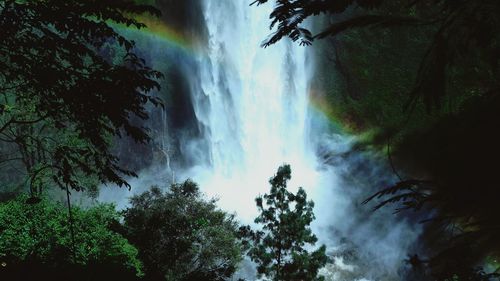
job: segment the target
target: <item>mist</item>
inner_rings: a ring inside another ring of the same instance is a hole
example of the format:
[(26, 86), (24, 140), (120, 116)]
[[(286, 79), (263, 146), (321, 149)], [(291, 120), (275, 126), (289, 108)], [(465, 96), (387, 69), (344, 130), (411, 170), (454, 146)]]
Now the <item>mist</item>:
[[(301, 185), (315, 204), (315, 220), (312, 227), (319, 239), (319, 244), (327, 244), (327, 252), (332, 260), (322, 271), (327, 280), (400, 280), (407, 274), (408, 266), (404, 260), (416, 250), (413, 245), (419, 238), (421, 230), (412, 219), (394, 215), (389, 207), (373, 213), (370, 205), (361, 205), (362, 201), (379, 189), (397, 181), (384, 158), (375, 152), (355, 150), (356, 137), (348, 135), (331, 124), (329, 119), (310, 103), (311, 82), (315, 64), (312, 47), (303, 47), (286, 39), (266, 49), (259, 45), (270, 33), (268, 16), (274, 6), (270, 3), (257, 7), (248, 5), (250, 1), (218, 0), (203, 0), (199, 8), (201, 14), (192, 16), (202, 23), (203, 47), (190, 54), (170, 49), (161, 41), (152, 40), (140, 48), (154, 65), (163, 60), (176, 69), (166, 73), (170, 80), (167, 89), (175, 94), (176, 98), (162, 110), (154, 109), (149, 125), (154, 133), (154, 147), (146, 148), (143, 153), (133, 152), (134, 148), (122, 143), (120, 156), (129, 153), (128, 158), (159, 158), (140, 171), (138, 178), (128, 179), (132, 190), (103, 187), (99, 196), (99, 201), (116, 203), (119, 208), (126, 208), (130, 196), (143, 192), (154, 184), (166, 189), (173, 182), (180, 182), (190, 178), (197, 182), (206, 196), (218, 198), (218, 204), (222, 209), (235, 214), (242, 224), (252, 224), (257, 212), (254, 199), (269, 190), (269, 178), (273, 176), (279, 166), (285, 163), (292, 165), (292, 179), (287, 187), (294, 192)], [(253, 281), (252, 265), (244, 264), (239, 275)]]

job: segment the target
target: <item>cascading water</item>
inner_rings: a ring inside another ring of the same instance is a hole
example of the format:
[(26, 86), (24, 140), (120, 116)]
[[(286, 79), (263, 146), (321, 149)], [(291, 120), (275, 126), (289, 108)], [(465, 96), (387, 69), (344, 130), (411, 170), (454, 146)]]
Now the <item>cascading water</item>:
[(199, 79), (192, 81), (192, 97), (195, 113), (201, 127), (205, 128), (204, 138), (208, 145), (209, 163), (199, 163), (185, 172), (183, 176), (193, 178), (208, 195), (218, 197), (220, 206), (230, 211), (235, 211), (243, 223), (251, 223), (257, 214), (254, 197), (269, 191), (268, 181), (280, 164), (287, 163), (292, 166), (292, 180), (289, 184), (290, 190), (302, 185), (316, 204), (315, 212), (317, 219), (313, 227), (321, 242), (327, 244), (335, 262), (324, 272), (331, 280), (396, 279), (408, 249), (418, 232), (409, 228), (405, 223), (398, 223), (387, 213), (371, 214), (366, 206), (363, 211), (357, 203), (370, 193), (377, 184), (390, 179), (385, 173), (371, 167), (363, 176), (371, 186), (367, 189), (360, 181), (354, 184), (345, 180), (346, 169), (352, 168), (367, 160), (360, 156), (352, 157), (327, 165), (317, 151), (326, 149), (329, 155), (340, 155), (348, 149), (349, 139), (328, 130), (327, 120), (314, 113), (309, 104), (310, 77), (313, 72), (310, 52), (311, 48), (304, 47), (285, 39), (267, 48), (261, 48), (261, 42), (270, 34), (268, 17), (274, 6), (270, 4), (257, 7), (249, 7), (248, 2), (241, 0), (206, 0), (202, 3), (208, 36), (208, 44), (205, 55), (199, 58)]
[[(157, 145), (166, 159), (141, 173), (139, 179), (131, 179), (132, 191), (136, 193), (167, 179), (178, 181), (191, 177), (208, 196), (219, 198), (218, 205), (230, 212), (235, 212), (242, 223), (250, 224), (257, 215), (254, 197), (269, 191), (268, 180), (284, 162), (290, 164), (292, 169), (292, 179), (288, 187), (294, 191), (299, 186), (303, 186), (310, 199), (314, 200), (316, 220), (312, 226), (321, 243), (326, 244), (332, 261), (322, 272), (330, 280), (401, 280), (407, 267), (403, 261), (412, 250), (411, 246), (418, 237), (419, 229), (413, 229), (406, 220), (394, 217), (389, 209), (372, 213), (369, 207), (361, 206), (360, 202), (382, 186), (394, 181), (383, 162), (375, 159), (369, 154), (352, 150), (349, 137), (331, 127), (328, 119), (310, 105), (309, 95), (314, 67), (311, 52), (314, 47), (304, 47), (285, 39), (267, 48), (259, 46), (269, 33), (269, 15), (274, 7), (271, 3), (257, 7), (249, 6), (248, 0), (205, 0), (188, 2), (203, 11), (200, 21), (205, 23), (206, 42), (199, 50), (188, 55), (167, 51), (162, 42), (152, 41), (144, 44), (143, 49), (149, 50), (151, 58), (164, 58), (174, 65), (174, 90), (179, 100), (175, 100), (166, 111), (152, 119), (153, 130), (158, 132)], [(101, 192), (101, 201), (113, 201), (123, 208), (129, 193), (120, 194), (115, 189)], [(249, 280), (253, 280), (253, 275), (239, 274)]]
[(204, 1), (204, 12), (208, 34), (208, 43), (207, 54), (199, 59), (201, 69), (199, 84), (194, 86), (193, 97), (196, 115), (201, 125), (207, 129), (206, 138), (209, 145), (209, 165), (194, 167), (188, 174), (201, 184), (207, 193), (220, 196), (220, 202), (223, 206), (237, 211), (240, 216), (248, 215), (248, 211), (255, 215), (253, 198), (259, 193), (268, 190), (267, 179), (273, 175), (278, 166), (286, 162), (292, 165), (294, 179), (304, 185), (313, 185), (315, 166), (313, 153), (307, 139), (308, 91), (309, 83), (306, 49), (285, 40), (270, 48), (261, 48), (260, 44), (268, 31), (267, 16), (271, 11), (269, 6), (259, 9), (249, 7), (245, 1), (223, 0), (221, 1)]

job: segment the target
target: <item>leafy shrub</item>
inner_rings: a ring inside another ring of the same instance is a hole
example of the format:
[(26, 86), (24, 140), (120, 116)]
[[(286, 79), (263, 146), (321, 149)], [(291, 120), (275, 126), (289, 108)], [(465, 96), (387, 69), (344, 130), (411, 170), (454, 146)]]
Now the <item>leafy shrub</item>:
[(141, 270), (141, 262), (137, 259), (138, 251), (122, 235), (113, 230), (118, 224), (119, 215), (115, 210), (114, 206), (109, 204), (101, 204), (88, 209), (84, 209), (76, 207), (72, 207), (74, 238), (74, 244), (72, 238), (67, 209), (64, 205), (44, 199), (35, 204), (27, 204), (27, 196), (20, 196), (15, 199), (0, 204), (0, 280), (26, 280), (31, 277), (44, 280), (120, 280), (133, 279), (143, 274)]

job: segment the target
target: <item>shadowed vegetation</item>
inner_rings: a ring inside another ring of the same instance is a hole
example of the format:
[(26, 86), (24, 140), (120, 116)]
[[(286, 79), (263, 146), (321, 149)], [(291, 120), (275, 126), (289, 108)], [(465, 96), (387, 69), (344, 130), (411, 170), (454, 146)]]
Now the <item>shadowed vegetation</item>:
[[(495, 133), (498, 123), (500, 79), (499, 74), (500, 50), (499, 39), (500, 23), (498, 18), (500, 2), (468, 0), (409, 1), (359, 0), (344, 1), (336, 0), (319, 1), (279, 0), (270, 17), (276, 31), (262, 44), (265, 48), (287, 37), (304, 45), (318, 44), (318, 56), (328, 58), (321, 62), (316, 83), (326, 88), (326, 97), (334, 106), (333, 114), (348, 121), (357, 131), (375, 129), (371, 143), (382, 144), (400, 181), (369, 198), (364, 203), (377, 199), (376, 209), (389, 204), (396, 204), (396, 211), (413, 210), (429, 215), (421, 246), (428, 249), (423, 254), (429, 257), (425, 263), (436, 280), (488, 280), (496, 277), (485, 273), (478, 267), (499, 256), (500, 245), (496, 239), (500, 225), (497, 199), (500, 195), (499, 185), (495, 171), (500, 154), (499, 140)], [(321, 15), (315, 25), (306, 25), (306, 19)], [(253, 3), (264, 4), (268, 0), (258, 0)], [(336, 70), (336, 76), (332, 77), (331, 69)]]
[[(145, 103), (160, 104), (159, 100), (149, 94), (159, 87), (157, 80), (162, 75), (148, 66), (134, 51), (134, 43), (116, 32), (108, 23), (117, 23), (140, 28), (145, 26), (133, 18), (135, 14), (149, 13), (156, 16), (160, 13), (150, 6), (138, 5), (130, 1), (107, 0), (103, 1), (13, 1), (0, 1), (0, 69), (0, 147), (2, 171), (13, 169), (22, 170), (23, 174), (18, 185), (28, 187), (32, 197), (39, 196), (46, 186), (54, 185), (79, 191), (101, 183), (111, 182), (121, 186), (127, 184), (123, 176), (134, 176), (133, 172), (119, 167), (117, 158), (110, 151), (112, 137), (126, 135), (139, 142), (147, 142), (149, 137), (145, 128), (136, 126), (128, 119), (133, 116), (143, 119), (148, 117), (145, 107)], [(121, 57), (112, 57), (105, 52), (111, 48), (120, 50)]]

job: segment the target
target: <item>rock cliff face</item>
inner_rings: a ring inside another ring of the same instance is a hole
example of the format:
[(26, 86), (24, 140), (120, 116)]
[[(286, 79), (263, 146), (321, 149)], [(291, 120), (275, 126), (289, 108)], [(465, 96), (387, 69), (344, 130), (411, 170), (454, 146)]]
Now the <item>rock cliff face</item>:
[(155, 6), (162, 11), (162, 20), (174, 29), (179, 31), (188, 36), (199, 36), (207, 33), (203, 15), (202, 5), (203, 1), (197, 0), (156, 0)]
[[(192, 89), (189, 81), (197, 79), (198, 66), (192, 48), (206, 44), (206, 27), (202, 9), (202, 1), (194, 0), (159, 0), (150, 2), (162, 12), (161, 20), (156, 19), (146, 19), (146, 24), (150, 20), (155, 28), (138, 31), (123, 30), (124, 32), (136, 42), (137, 51), (150, 65), (164, 73), (164, 78), (160, 81), (162, 88), (157, 94), (164, 102), (164, 108), (150, 108), (150, 120), (141, 121), (143, 126), (150, 128), (153, 141), (146, 145), (139, 145), (126, 138), (116, 140), (116, 151), (124, 165), (132, 170), (139, 171), (154, 166), (165, 166), (170, 169), (170, 163), (182, 167), (186, 167), (193, 164), (192, 159), (182, 153), (185, 145), (185, 139), (196, 139), (201, 137), (203, 129), (198, 122), (194, 111), (191, 93)], [(167, 35), (160, 33), (167, 29)], [(171, 161), (174, 157), (176, 161)]]

